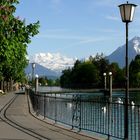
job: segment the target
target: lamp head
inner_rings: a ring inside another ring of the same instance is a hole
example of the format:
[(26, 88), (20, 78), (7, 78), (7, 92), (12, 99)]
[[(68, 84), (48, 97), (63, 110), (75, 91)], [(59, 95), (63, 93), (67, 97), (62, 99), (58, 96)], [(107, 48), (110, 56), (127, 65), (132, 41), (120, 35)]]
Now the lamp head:
[(39, 77), (37, 73), (35, 76), (35, 78), (38, 78)]
[(103, 73), (103, 76), (106, 76), (106, 73)]
[(129, 3), (128, 4), (128, 0), (127, 3), (119, 5), (121, 17), (122, 18), (122, 22), (127, 22), (125, 23), (132, 22), (133, 20), (135, 9), (137, 5)]
[(112, 72), (109, 72), (109, 76), (112, 76)]

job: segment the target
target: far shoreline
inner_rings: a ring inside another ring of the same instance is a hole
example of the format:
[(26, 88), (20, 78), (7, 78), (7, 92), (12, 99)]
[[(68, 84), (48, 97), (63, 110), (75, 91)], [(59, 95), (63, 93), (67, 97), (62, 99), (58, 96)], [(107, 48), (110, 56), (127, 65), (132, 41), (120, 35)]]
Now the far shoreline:
[[(96, 90), (96, 88), (90, 89), (77, 89), (63, 88), (60, 90), (61, 89), (57, 90), (53, 89), (53, 85), (49, 90), (45, 90), (41, 91), (39, 89), (39, 92), (44, 93), (49, 93), (47, 94), (51, 93), (50, 94), (54, 93), (58, 94), (69, 93), (93, 93), (94, 95), (95, 91), (97, 93), (98, 92), (102, 92), (102, 93), (106, 91), (102, 88), (102, 89), (97, 88)], [(125, 88), (112, 88), (112, 92), (115, 92), (120, 91), (125, 92)], [(132, 92), (136, 92), (140, 91), (140, 88), (129, 88), (129, 91)], [(109, 89), (107, 89), (106, 92), (109, 92)], [(55, 85), (54, 89), (56, 87)]]

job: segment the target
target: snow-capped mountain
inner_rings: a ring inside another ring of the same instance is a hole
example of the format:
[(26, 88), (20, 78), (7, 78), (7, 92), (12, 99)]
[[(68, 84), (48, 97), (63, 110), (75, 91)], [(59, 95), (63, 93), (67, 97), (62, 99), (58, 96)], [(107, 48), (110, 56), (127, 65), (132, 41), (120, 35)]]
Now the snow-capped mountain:
[[(125, 66), (125, 60), (126, 46), (124, 43), (124, 45), (115, 50), (113, 53), (108, 56), (107, 55), (107, 60), (108, 58), (110, 62), (117, 62), (121, 68)], [(135, 37), (129, 41), (128, 44), (128, 59), (129, 59), (128, 61), (129, 63), (134, 59), (136, 55), (140, 54), (140, 37)]]
[[(34, 71), (35, 76), (36, 74), (40, 76), (47, 76), (48, 79), (55, 79), (59, 77), (60, 77), (60, 73), (57, 73), (54, 71), (44, 67), (36, 63)], [(27, 74), (31, 79), (32, 75), (32, 64), (29, 63), (29, 64), (25, 69), (26, 76)]]
[(38, 53), (33, 56), (29, 57), (30, 63), (34, 62), (39, 64), (45, 67), (54, 71), (58, 71), (59, 72), (69, 67), (72, 67), (73, 66), (76, 59), (75, 57), (75, 59), (71, 58), (69, 58), (65, 56), (60, 55), (60, 53)]

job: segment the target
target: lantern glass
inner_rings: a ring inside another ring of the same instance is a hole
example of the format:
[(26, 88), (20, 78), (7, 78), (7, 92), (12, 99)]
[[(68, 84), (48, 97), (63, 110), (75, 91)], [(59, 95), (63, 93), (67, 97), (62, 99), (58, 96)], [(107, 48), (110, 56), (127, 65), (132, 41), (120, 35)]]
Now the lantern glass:
[(135, 9), (134, 5), (131, 9), (131, 15), (130, 19), (132, 22), (134, 15)]
[(123, 22), (125, 20), (125, 16), (124, 7), (122, 6), (120, 6), (120, 12), (122, 20)]
[(134, 13), (135, 11), (135, 7), (138, 5), (132, 4), (126, 3), (128, 4), (125, 4), (119, 5), (121, 17), (122, 17), (122, 21), (125, 22), (132, 22), (133, 20)]

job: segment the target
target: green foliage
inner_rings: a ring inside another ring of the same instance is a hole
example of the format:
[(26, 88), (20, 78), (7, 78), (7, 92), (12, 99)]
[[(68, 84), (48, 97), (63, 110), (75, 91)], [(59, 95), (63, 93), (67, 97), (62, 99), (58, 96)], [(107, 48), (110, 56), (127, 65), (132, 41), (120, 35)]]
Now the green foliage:
[[(62, 73), (62, 75), (60, 79), (60, 83), (62, 87), (75, 88), (99, 88), (103, 88), (104, 83), (104, 79), (103, 74), (105, 71), (107, 74), (107, 76), (109, 72), (112, 72), (113, 84), (113, 88), (124, 88), (125, 86), (125, 71), (124, 69), (120, 69), (117, 63), (113, 63), (109, 64), (109, 61), (105, 59), (105, 57), (101, 54), (102, 55), (97, 54), (96, 57), (92, 58), (94, 57), (90, 56), (88, 61), (85, 61), (87, 62), (77, 60), (75, 63), (73, 68), (65, 70)], [(140, 55), (137, 55), (134, 60), (131, 61), (129, 68), (129, 77), (130, 87), (133, 88), (140, 88)], [(109, 79), (109, 77), (108, 75), (107, 77), (107, 83)]]
[(140, 87), (140, 55), (137, 55), (134, 60), (131, 61), (129, 71), (130, 75), (130, 79), (129, 77), (130, 81), (130, 87)]
[(96, 63), (93, 62), (98, 62), (94, 59), (92, 59), (92, 55), (89, 60), (84, 62), (77, 60), (75, 63), (73, 68), (71, 70), (70, 68), (66, 70), (65, 69), (62, 73), (62, 76), (60, 78), (60, 83), (62, 87), (81, 88), (90, 88), (94, 86), (97, 86), (99, 84), (99, 80), (100, 72), (98, 69), (98, 67)]
[(27, 46), (31, 41), (31, 37), (32, 37), (38, 33), (39, 23), (39, 22), (27, 25), (25, 24), (25, 20), (21, 20), (19, 17), (15, 17), (14, 14), (16, 7), (14, 6), (20, 2), (17, 0), (1, 0), (0, 3), (0, 39), (1, 37), (0, 44), (0, 63), (1, 61), (0, 68), (0, 80), (5, 79), (3, 80), (9, 81), (7, 80), (12, 79), (15, 81), (23, 81), (24, 77), (25, 77), (24, 72), (24, 68), (26, 67), (27, 63), (27, 58), (26, 60), (27, 52)]
[(42, 86), (46, 86), (47, 82), (48, 81), (46, 77), (39, 77), (39, 82)]
[(124, 71), (121, 69), (120, 69), (118, 64), (116, 63), (111, 63), (109, 66), (109, 71), (111, 71), (113, 76), (113, 83), (114, 87), (120, 87), (118, 88), (124, 87), (125, 79), (124, 75), (125, 75)]
[(98, 76), (98, 72), (95, 65), (94, 65), (90, 62), (84, 62), (80, 64), (76, 67), (75, 72), (75, 74), (73, 78), (73, 82), (76, 83), (82, 83), (80, 84), (84, 83), (85, 84), (98, 82), (97, 78)]
[(46, 77), (39, 77), (39, 82), (41, 85), (42, 86), (60, 86), (60, 80), (59, 79), (53, 80), (54, 79), (49, 79), (45, 76)]
[(55, 86), (60, 86), (60, 79), (56, 79), (55, 82)]
[(62, 87), (70, 87), (72, 82), (71, 81), (71, 77), (72, 71), (69, 67), (69, 69), (65, 70), (62, 71), (62, 76), (60, 78), (60, 83)]
[[(65, 70), (62, 72), (62, 76), (60, 78), (60, 83), (62, 87), (71, 88), (103, 88), (104, 86), (104, 80), (103, 73), (106, 72), (107, 74), (111, 71), (113, 74), (113, 86), (116, 87), (123, 87), (124, 85), (124, 71), (121, 69), (119, 67), (117, 63), (113, 63), (109, 64), (109, 61), (101, 54), (102, 55), (97, 54), (94, 58), (91, 56), (90, 56), (88, 61), (81, 61), (77, 60), (75, 63), (73, 68)], [(109, 78), (108, 76), (107, 78)]]
[(102, 55), (104, 54), (99, 55), (97, 52), (97, 55), (92, 59), (92, 63), (96, 66), (99, 73), (98, 82), (99, 80), (99, 85), (101, 88), (103, 84), (104, 85), (103, 81), (104, 82), (103, 72), (104, 74), (104, 72), (108, 73), (109, 63), (109, 61)]

